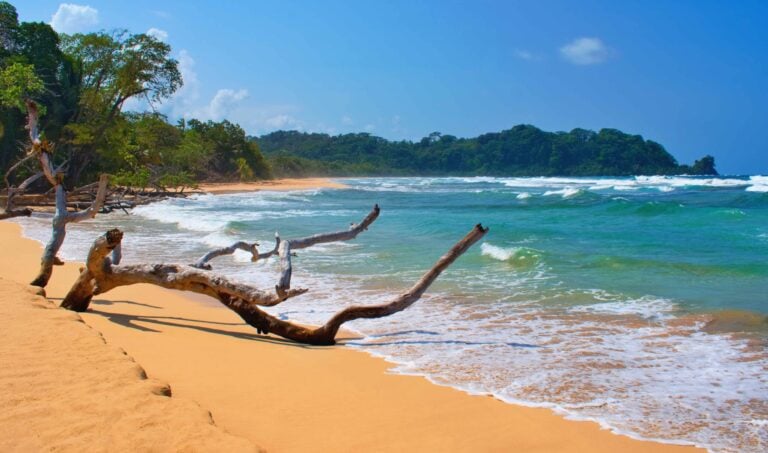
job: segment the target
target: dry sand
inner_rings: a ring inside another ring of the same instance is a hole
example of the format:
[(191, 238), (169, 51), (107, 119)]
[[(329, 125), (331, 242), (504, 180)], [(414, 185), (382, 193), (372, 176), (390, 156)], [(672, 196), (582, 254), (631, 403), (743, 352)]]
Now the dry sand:
[(211, 193), (222, 194), (254, 191), (263, 190), (298, 190), (322, 188), (346, 188), (346, 185), (333, 181), (327, 178), (287, 178), (285, 179), (267, 180), (255, 182), (235, 183), (209, 183), (200, 185), (198, 190)]
[[(275, 452), (353, 452), (502, 451), (661, 452), (694, 449), (634, 440), (602, 430), (596, 423), (568, 421), (547, 410), (512, 406), (489, 397), (471, 396), (453, 389), (433, 385), (423, 378), (387, 374), (389, 363), (343, 347), (307, 347), (256, 333), (232, 312), (181, 293), (145, 285), (121, 288), (94, 299), (91, 311), (80, 315), (86, 324), (77, 323), (78, 316), (55, 309), (19, 285), (4, 281), (0, 288), (3, 310), (0, 315), (0, 406), (5, 410), (0, 419), (0, 451), (53, 449), (133, 451), (200, 450), (215, 444), (221, 452), (246, 447), (223, 431)], [(9, 281), (28, 282), (35, 272), (41, 248), (36, 242), (21, 238), (19, 225), (0, 221), (0, 276)], [(56, 268), (47, 292), (50, 299), (57, 304), (75, 278), (78, 266), (72, 263)], [(119, 346), (143, 368), (152, 380), (143, 380), (137, 364), (115, 351)], [(164, 385), (157, 382), (168, 382), (174, 395), (170, 398), (155, 395)], [(206, 417), (206, 409), (212, 412), (214, 427)], [(106, 346), (96, 332), (102, 333)]]

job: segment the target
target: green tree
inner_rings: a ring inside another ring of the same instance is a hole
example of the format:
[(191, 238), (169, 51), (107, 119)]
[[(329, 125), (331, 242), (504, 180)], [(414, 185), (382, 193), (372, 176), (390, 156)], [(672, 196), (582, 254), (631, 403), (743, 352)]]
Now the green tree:
[[(177, 61), (170, 57), (170, 46), (146, 34), (130, 34), (124, 30), (109, 34), (104, 32), (63, 36), (62, 47), (65, 53), (72, 57), (79, 69), (81, 86), (78, 108), (73, 123), (67, 126), (70, 160), (70, 176), (76, 181), (97, 155), (110, 152), (105, 146), (105, 138), (110, 127), (114, 126), (125, 102), (133, 98), (141, 98), (151, 103), (159, 102), (171, 96), (183, 84)], [(101, 166), (97, 162), (89, 168), (89, 174), (98, 171)]]
[(44, 84), (36, 74), (33, 66), (28, 64), (18, 63), (14, 63), (0, 71), (0, 104), (4, 107), (17, 108), (25, 112), (26, 108), (25, 101), (41, 93), (44, 89)]
[(15, 51), (16, 39), (16, 34), (18, 27), (18, 15), (15, 7), (7, 2), (0, 2), (0, 58), (4, 58)]

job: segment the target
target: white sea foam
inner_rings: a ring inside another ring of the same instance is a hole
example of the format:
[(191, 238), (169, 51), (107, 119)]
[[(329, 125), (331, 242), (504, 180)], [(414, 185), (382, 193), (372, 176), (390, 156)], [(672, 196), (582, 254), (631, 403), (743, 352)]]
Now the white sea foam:
[(491, 257), (498, 260), (502, 261), (506, 261), (513, 257), (518, 250), (517, 248), (503, 248), (492, 245), (486, 242), (481, 244), (481, 251), (482, 255)]
[(529, 189), (538, 188), (552, 191), (573, 188), (596, 191), (612, 190), (619, 191), (627, 191), (645, 189), (653, 189), (665, 192), (669, 192), (679, 188), (689, 187), (744, 188), (748, 191), (750, 187), (756, 187), (751, 191), (763, 191), (762, 187), (768, 185), (768, 177), (762, 176), (752, 176), (749, 180), (736, 178), (708, 178), (685, 176), (638, 176), (631, 178), (573, 178), (551, 177), (521, 178), (499, 178), (495, 180), (511, 188), (525, 188)]
[(531, 198), (531, 194), (528, 192), (521, 192), (517, 194), (516, 198), (522, 200), (528, 199)]
[(569, 311), (573, 313), (596, 313), (616, 315), (636, 315), (646, 320), (658, 320), (669, 319), (673, 316), (672, 314), (677, 308), (675, 304), (670, 300), (658, 298), (650, 296), (646, 296), (638, 299), (615, 300), (615, 297), (608, 299), (612, 301), (586, 305), (582, 305), (570, 308)]
[(556, 193), (561, 190), (575, 190), (603, 192), (608, 191), (623, 191), (656, 190), (663, 192), (669, 192), (684, 188), (741, 188), (754, 192), (767, 192), (768, 176), (753, 176), (748, 179), (723, 177), (677, 176), (637, 176), (624, 178), (569, 177), (535, 177), (505, 178), (483, 177), (453, 178), (381, 178), (347, 179), (343, 181), (355, 189), (364, 191), (399, 192), (405, 193), (492, 192), (499, 190), (491, 186), (498, 185), (513, 189), (522, 189), (526, 192), (540, 190), (546, 193)]
[[(164, 201), (140, 206), (133, 209), (132, 213), (142, 217), (164, 223), (174, 224), (181, 228), (192, 231), (205, 232), (213, 232), (221, 229), (226, 225), (227, 220), (214, 216), (207, 215), (190, 203), (185, 203), (187, 206), (170, 203)], [(204, 201), (202, 197), (197, 201)]]
[(559, 195), (564, 199), (573, 197), (578, 195), (582, 193), (581, 189), (570, 187), (565, 188), (557, 190), (551, 190), (544, 192), (543, 196), (548, 196)]
[(746, 189), (747, 191), (754, 192), (759, 192), (763, 193), (768, 192), (768, 184), (754, 184)]

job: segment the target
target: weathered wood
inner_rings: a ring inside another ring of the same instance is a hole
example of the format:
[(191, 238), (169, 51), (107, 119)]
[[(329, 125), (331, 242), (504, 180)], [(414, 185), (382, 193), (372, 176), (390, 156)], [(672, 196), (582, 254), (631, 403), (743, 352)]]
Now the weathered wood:
[(98, 183), (98, 191), (95, 199), (86, 210), (69, 214), (67, 210), (67, 195), (62, 181), (64, 176), (52, 164), (50, 154), (52, 148), (49, 143), (40, 139), (38, 127), (38, 111), (36, 103), (30, 99), (26, 101), (30, 140), (32, 144), (32, 153), (37, 157), (43, 173), (54, 189), (56, 206), (52, 222), (52, 236), (44, 250), (38, 275), (30, 284), (45, 287), (50, 279), (54, 265), (57, 260), (56, 256), (66, 236), (66, 225), (71, 222), (78, 222), (93, 218), (100, 210), (107, 192), (108, 175), (102, 174)]
[(11, 186), (9, 178), (11, 174), (28, 161), (35, 157), (33, 154), (27, 154), (13, 165), (7, 171), (4, 176), (4, 180), (7, 188)]
[(361, 232), (366, 230), (378, 217), (381, 209), (375, 204), (371, 211), (359, 224), (351, 224), (350, 229), (334, 232), (317, 234), (301, 238), (281, 240), (279, 234), (275, 233), (275, 245), (273, 249), (267, 252), (259, 253), (254, 244), (253, 249), (247, 248), (251, 245), (240, 241), (228, 247), (211, 251), (199, 259), (193, 266), (198, 268), (211, 270), (211, 266), (207, 262), (216, 257), (234, 253), (237, 248), (252, 252), (252, 262), (268, 258), (275, 255), (279, 256), (281, 273), (276, 286), (276, 292), (280, 294), (290, 289), (292, 273), (292, 257), (296, 255), (292, 250), (307, 248), (317, 244), (351, 240), (357, 237)]
[(446, 253), (436, 263), (420, 280), (407, 291), (385, 304), (370, 306), (354, 306), (343, 309), (319, 327), (306, 327), (277, 318), (263, 311), (258, 307), (274, 305), (288, 298), (304, 293), (304, 289), (286, 290), (284, 294), (271, 294), (243, 284), (233, 282), (224, 277), (189, 266), (168, 264), (142, 265), (115, 265), (108, 256), (121, 242), (123, 234), (118, 230), (111, 230), (96, 240), (90, 250), (86, 266), (62, 303), (62, 307), (77, 311), (86, 311), (93, 296), (106, 292), (116, 287), (140, 283), (148, 283), (167, 288), (191, 291), (213, 297), (235, 312), (247, 323), (256, 328), (257, 332), (265, 334), (272, 333), (298, 342), (319, 345), (333, 345), (340, 326), (354, 319), (385, 317), (403, 310), (415, 303), (446, 268), (487, 233), (487, 229), (478, 224)]
[(62, 307), (78, 311), (86, 311), (91, 297), (108, 291), (116, 287), (142, 283), (148, 283), (171, 289), (186, 290), (218, 298), (223, 297), (246, 300), (250, 303), (266, 306), (276, 305), (286, 299), (304, 293), (307, 289), (294, 289), (281, 296), (263, 291), (209, 272), (188, 265), (168, 264), (117, 265), (108, 257), (121, 243), (123, 233), (116, 229), (109, 231), (95, 241), (89, 252), (86, 265), (77, 281), (63, 301)]
[[(12, 211), (15, 207), (15, 200), (23, 195), (29, 187), (32, 184), (45, 175), (42, 171), (41, 171), (30, 176), (26, 179), (17, 187), (7, 187), (6, 211)], [(44, 203), (35, 202), (27, 198), (24, 203), (28, 205), (44, 205)], [(55, 170), (56, 173), (60, 172), (66, 164), (66, 161), (58, 166)], [(39, 198), (41, 196), (36, 194), (35, 198)], [(31, 155), (27, 157), (35, 157)]]
[(259, 253), (257, 247), (259, 242), (250, 243), (239, 241), (229, 246), (214, 250), (207, 253), (196, 262), (191, 265), (192, 266), (200, 269), (211, 270), (212, 266), (208, 262), (212, 259), (221, 256), (230, 255), (239, 249), (253, 254), (251, 260), (254, 262), (259, 259)]
[(0, 220), (16, 217), (25, 216), (29, 217), (32, 212), (29, 208), (7, 211), (0, 212)]
[(380, 213), (380, 206), (376, 204), (368, 215), (358, 224), (351, 224), (349, 229), (335, 232), (318, 234), (302, 238), (285, 240), (278, 242), (278, 253), (280, 260), (281, 273), (277, 287), (278, 292), (290, 289), (292, 270), (291, 256), (294, 250), (306, 248), (322, 243), (353, 240), (362, 232), (366, 230), (378, 217)]

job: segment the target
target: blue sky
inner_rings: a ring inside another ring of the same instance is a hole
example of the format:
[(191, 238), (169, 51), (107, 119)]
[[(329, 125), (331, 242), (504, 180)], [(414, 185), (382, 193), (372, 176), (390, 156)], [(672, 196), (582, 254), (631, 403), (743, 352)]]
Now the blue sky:
[(282, 128), (332, 133), (366, 132), (392, 139), (419, 139), (434, 131), (467, 137), (528, 122), (545, 130), (616, 128), (660, 142), (683, 164), (707, 154), (715, 155), (721, 174), (768, 174), (768, 2), (650, 1), (383, 1), (216, 1), (88, 1), (65, 4), (56, 1), (16, 0), (20, 20), (50, 22), (61, 32), (121, 29), (152, 33), (170, 43), (185, 75), (185, 87), (159, 109), (173, 118), (231, 119), (255, 135)]

